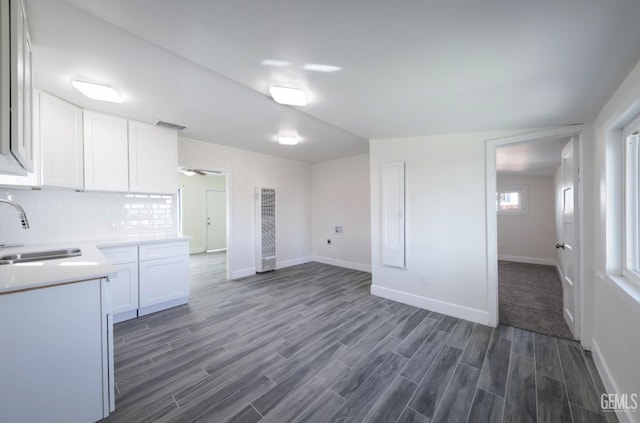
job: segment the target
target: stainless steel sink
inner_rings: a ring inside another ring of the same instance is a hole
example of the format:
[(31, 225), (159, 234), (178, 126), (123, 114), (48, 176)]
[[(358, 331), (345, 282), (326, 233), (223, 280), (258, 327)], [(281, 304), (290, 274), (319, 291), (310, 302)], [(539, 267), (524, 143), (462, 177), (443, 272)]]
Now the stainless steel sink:
[(81, 256), (82, 252), (80, 248), (69, 248), (63, 249), (47, 250), (32, 252), (12, 254), (8, 254), (0, 256), (0, 265), (15, 264), (19, 263), (39, 261), (59, 259)]

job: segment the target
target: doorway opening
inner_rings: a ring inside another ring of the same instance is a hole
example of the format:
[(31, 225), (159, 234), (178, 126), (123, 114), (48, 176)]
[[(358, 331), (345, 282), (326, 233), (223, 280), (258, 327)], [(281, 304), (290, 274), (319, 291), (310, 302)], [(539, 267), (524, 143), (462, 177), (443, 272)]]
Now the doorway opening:
[(178, 172), (180, 216), (180, 227), (182, 235), (191, 236), (190, 249), (190, 254), (207, 255), (207, 262), (217, 268), (210, 270), (219, 272), (229, 278), (229, 257), (231, 252), (229, 223), (230, 219), (230, 174), (226, 171), (185, 168), (179, 168)]
[(577, 125), (487, 141), (487, 226), (489, 309), (489, 320), (492, 325), (503, 323), (556, 336), (580, 339), (581, 281), (580, 217), (581, 191), (578, 175), (582, 125)]
[(563, 187), (571, 186), (570, 181), (562, 181), (563, 169), (568, 165), (561, 160), (567, 154), (567, 146), (573, 143), (572, 138), (562, 138), (540, 142), (532, 141), (498, 147), (496, 151), (498, 274), (499, 323), (561, 338), (574, 339), (567, 322), (573, 323), (573, 309), (564, 303), (564, 297), (572, 297), (571, 286), (563, 286), (562, 256), (554, 246), (564, 237), (563, 232), (570, 229), (561, 223), (565, 214), (555, 209), (561, 206)]

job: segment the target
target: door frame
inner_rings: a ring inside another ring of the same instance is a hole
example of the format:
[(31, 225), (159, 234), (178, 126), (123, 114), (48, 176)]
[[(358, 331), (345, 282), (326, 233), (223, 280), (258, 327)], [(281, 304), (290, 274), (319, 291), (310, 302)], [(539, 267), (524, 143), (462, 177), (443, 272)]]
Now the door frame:
[[(179, 163), (178, 167), (181, 168), (201, 170), (207, 172), (219, 173), (225, 176), (226, 204), (226, 233), (227, 237), (226, 278), (227, 280), (231, 280), (231, 270), (230, 262), (231, 264), (234, 248), (234, 240), (232, 236), (233, 230), (231, 223), (233, 214), (232, 199), (232, 174), (231, 170), (223, 168), (212, 168), (189, 164)], [(206, 212), (206, 203), (205, 205), (205, 214)]]
[[(227, 191), (217, 188), (206, 188), (205, 191), (205, 202), (204, 200), (205, 208), (205, 214), (204, 229), (206, 236), (205, 235), (206, 240), (205, 245), (205, 252), (226, 251), (228, 248), (213, 250), (209, 248), (209, 242), (208, 223), (207, 219), (209, 215), (208, 204), (208, 196), (207, 198), (209, 192), (225, 192)], [(226, 203), (227, 197), (225, 193), (225, 213), (228, 208)], [(225, 186), (226, 184), (226, 174), (220, 174), (225, 176)], [(225, 228), (227, 227), (228, 221), (225, 221)], [(228, 244), (228, 239), (225, 244), (229, 245)], [(226, 220), (226, 215), (224, 219)]]
[[(487, 301), (489, 325), (496, 327), (499, 322), (498, 275), (497, 209), (495, 203), (497, 189), (496, 152), (497, 148), (505, 146), (530, 142), (543, 142), (555, 139), (576, 136), (578, 149), (578, 158), (576, 162), (580, 169), (584, 169), (583, 138), (584, 124), (566, 126), (494, 139), (486, 140), (485, 149), (486, 175), (486, 205), (487, 279), (488, 294)], [(579, 176), (578, 181), (573, 181), (576, 185), (578, 198), (577, 207), (578, 212), (576, 230), (578, 231), (579, 247), (577, 277), (575, 284), (574, 298), (576, 307), (575, 320), (576, 338), (581, 339), (585, 338), (581, 332), (583, 327), (582, 323), (584, 304), (584, 250), (581, 245), (584, 238), (584, 228), (583, 224), (584, 204), (583, 186)]]

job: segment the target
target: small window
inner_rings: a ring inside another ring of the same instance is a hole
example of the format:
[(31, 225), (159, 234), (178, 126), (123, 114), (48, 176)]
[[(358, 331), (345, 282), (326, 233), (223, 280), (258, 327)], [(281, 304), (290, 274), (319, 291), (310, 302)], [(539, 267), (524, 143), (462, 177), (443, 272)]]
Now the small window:
[(640, 187), (640, 116), (633, 121), (624, 129), (623, 133), (625, 140), (625, 172), (624, 195), (624, 224), (623, 233), (625, 250), (624, 252), (623, 275), (630, 279), (640, 282), (640, 211), (640, 195), (639, 191)]
[(498, 192), (496, 202), (498, 214), (505, 215), (525, 215), (528, 213), (527, 206), (527, 195), (528, 197), (527, 187), (521, 187), (521, 188), (506, 190), (502, 190)]

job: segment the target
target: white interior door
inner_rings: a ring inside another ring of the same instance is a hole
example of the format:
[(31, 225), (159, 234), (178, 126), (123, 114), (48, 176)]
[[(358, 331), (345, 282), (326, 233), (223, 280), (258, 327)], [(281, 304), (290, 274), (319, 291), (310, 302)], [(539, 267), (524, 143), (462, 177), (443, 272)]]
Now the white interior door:
[(562, 150), (561, 173), (561, 191), (558, 204), (555, 206), (560, 208), (558, 215), (561, 220), (557, 226), (559, 228), (557, 248), (562, 280), (563, 296), (563, 315), (574, 336), (578, 335), (579, 311), (578, 291), (579, 279), (578, 262), (579, 258), (578, 219), (578, 211), (576, 207), (579, 203), (577, 198), (578, 170), (576, 156), (577, 139), (573, 137)]
[(207, 239), (207, 251), (223, 250), (227, 248), (226, 229), (226, 192), (218, 190), (206, 190), (206, 217)]

